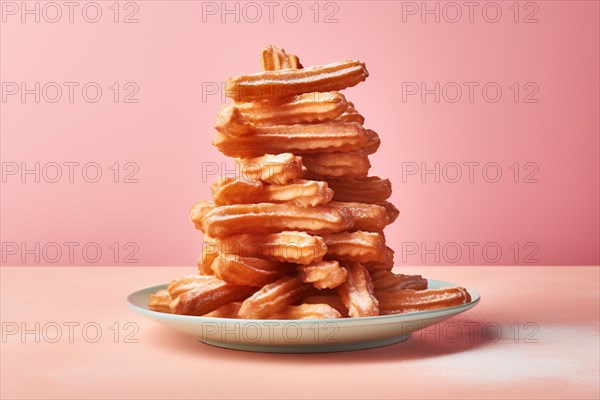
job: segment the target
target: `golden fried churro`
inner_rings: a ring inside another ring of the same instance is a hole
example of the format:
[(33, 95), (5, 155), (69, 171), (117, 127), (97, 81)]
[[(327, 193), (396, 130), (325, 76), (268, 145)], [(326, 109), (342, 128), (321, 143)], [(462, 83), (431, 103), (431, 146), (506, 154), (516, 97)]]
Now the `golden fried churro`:
[(197, 264), (200, 275), (213, 275), (212, 264), (217, 257), (220, 253), (220, 247), (218, 242), (205, 234), (204, 237), (201, 255), (199, 259), (197, 260)]
[(347, 109), (336, 119), (343, 122), (356, 122), (362, 125), (363, 125), (365, 120), (363, 116), (357, 111), (353, 103), (348, 101), (347, 104)]
[(368, 262), (374, 262), (383, 261), (385, 258), (386, 249), (384, 237), (380, 233), (357, 231), (355, 232), (345, 232), (336, 234), (324, 235), (323, 238), (327, 248), (327, 257), (333, 259), (349, 261), (355, 261), (363, 263)]
[(227, 177), (228, 178), (220, 178), (211, 185), (211, 189), (214, 201), (216, 206), (236, 204), (263, 203), (287, 203), (303, 207), (322, 205), (328, 203), (333, 198), (333, 191), (329, 189), (326, 182), (303, 180), (299, 179), (291, 182), (285, 185), (267, 185), (257, 181), (242, 181)]
[(344, 202), (332, 201), (327, 205), (348, 214), (352, 221), (352, 229), (373, 232), (382, 231), (390, 221), (385, 208), (377, 205), (354, 202)]
[(302, 67), (297, 56), (291, 54), (287, 54), (284, 49), (270, 45), (261, 50), (261, 66), (263, 70), (268, 71), (287, 69), (301, 69)]
[(303, 282), (312, 284), (315, 288), (319, 289), (336, 288), (347, 280), (347, 271), (342, 267), (340, 267), (338, 261), (321, 261), (310, 264), (297, 266), (298, 275)]
[(351, 179), (337, 180), (327, 179), (328, 185), (334, 192), (334, 200), (348, 202), (371, 203), (378, 203), (384, 201), (390, 197), (392, 193), (391, 182), (387, 179), (383, 179), (376, 176), (358, 179)]
[(212, 268), (216, 277), (226, 282), (236, 285), (261, 287), (276, 280), (290, 270), (290, 267), (279, 262), (266, 260), (252, 257), (245, 257), (228, 255), (222, 254), (213, 261)]
[(304, 232), (290, 231), (263, 235), (255, 235), (243, 234), (230, 236), (220, 242), (220, 248), (221, 254), (230, 255), (239, 255), (245, 257), (260, 257), (275, 261), (286, 262), (300, 264), (309, 264), (313, 262), (321, 261), (327, 250), (324, 240), (318, 236), (313, 236)]
[(357, 317), (374, 316), (379, 315), (378, 301), (373, 294), (373, 287), (369, 273), (366, 268), (357, 262), (346, 262), (344, 265), (348, 272), (347, 281), (337, 288), (338, 293), (347, 309), (350, 317)]
[(272, 315), (284, 310), (288, 306), (298, 301), (304, 297), (305, 293), (309, 290), (309, 286), (305, 284), (297, 277), (285, 276), (276, 281), (265, 286), (244, 301), (240, 309), (238, 314), (240, 318), (251, 319), (264, 319), (268, 318)]
[(394, 266), (394, 251), (390, 247), (386, 247), (385, 254), (382, 260), (380, 261), (371, 262), (363, 263), (363, 266), (371, 273), (382, 270), (390, 271)]
[(301, 304), (296, 306), (288, 306), (281, 311), (268, 317), (271, 319), (281, 319), (286, 320), (291, 319), (295, 320), (310, 319), (332, 319), (341, 318), (341, 314), (334, 308), (326, 304)]
[(254, 124), (244, 116), (239, 109), (234, 106), (225, 106), (217, 115), (217, 120), (215, 126), (216, 130), (224, 134), (233, 136), (248, 135), (254, 132)]
[(215, 206), (213, 202), (209, 201), (202, 201), (195, 203), (192, 207), (190, 211), (190, 215), (191, 219), (194, 223), (195, 228), (201, 230), (202, 228), (202, 220), (207, 213), (212, 210)]
[(389, 291), (387, 290), (377, 291), (374, 293), (379, 301), (380, 312), (382, 315), (422, 311), (452, 307), (468, 303), (472, 300), (466, 289), (458, 287), (450, 287), (448, 288), (430, 289), (417, 291), (412, 289)]
[(348, 151), (350, 152), (329, 153), (306, 154), (302, 156), (302, 163), (307, 169), (306, 177), (313, 179), (348, 178), (361, 178), (366, 177), (371, 166), (368, 156), (364, 151)]
[(375, 131), (368, 129), (366, 131), (368, 135), (368, 139), (361, 149), (363, 151), (370, 155), (371, 154), (375, 153), (378, 149), (381, 143), (379, 136)]
[[(286, 204), (258, 203), (260, 204), (241, 204), (217, 207), (205, 215), (202, 221), (203, 231), (211, 237), (224, 238), (231, 235), (244, 233), (263, 234), (293, 230), (304, 231), (309, 234), (319, 234), (334, 233), (344, 231), (351, 227), (353, 223), (346, 212), (330, 206), (330, 204), (307, 208)], [(382, 211), (385, 215), (385, 209), (379, 207)]]
[[(268, 101), (264, 101), (240, 103), (235, 103), (235, 106), (227, 106), (237, 108), (246, 119), (256, 126), (265, 125), (286, 125), (312, 123), (317, 123), (336, 119), (340, 122), (357, 122), (353, 120), (344, 121), (338, 118), (347, 110), (348, 104), (343, 94), (336, 92), (328, 92), (322, 93), (317, 92), (302, 94), (281, 99), (275, 102)], [(234, 111), (225, 109), (220, 113), (231, 113)], [(223, 120), (221, 124), (226, 125), (229, 121)], [(244, 127), (246, 133), (251, 129), (248, 127)]]
[(193, 315), (198, 316), (208, 313), (228, 303), (246, 298), (257, 289), (247, 286), (240, 286), (232, 285), (220, 280), (213, 276), (206, 276), (194, 275), (175, 280), (169, 284), (168, 290), (171, 296), (174, 300), (170, 303), (170, 309), (173, 314)]
[(375, 292), (383, 290), (387, 290), (391, 291), (408, 289), (419, 290), (427, 289), (428, 284), (427, 280), (418, 275), (410, 275), (396, 274), (386, 270), (379, 270), (381, 271), (370, 272)]
[(284, 185), (269, 185), (264, 188), (265, 197), (262, 201), (276, 203), (283, 202), (302, 207), (313, 207), (329, 203), (333, 197), (333, 190), (329, 189), (328, 184), (322, 181), (296, 180)]
[(233, 302), (222, 306), (211, 312), (204, 315), (204, 317), (221, 318), (237, 318), (239, 310), (242, 304), (241, 300), (236, 302)]
[(226, 156), (239, 157), (252, 157), (270, 154), (291, 152), (297, 154), (351, 151), (360, 149), (368, 142), (370, 135), (363, 127), (356, 123), (329, 122), (321, 124), (309, 124), (257, 126), (251, 135), (235, 136), (217, 131), (213, 144)]
[(161, 312), (166, 313), (171, 313), (169, 305), (172, 299), (167, 289), (162, 289), (153, 294), (149, 294), (148, 308), (153, 311)]
[(391, 203), (388, 201), (384, 201), (376, 203), (376, 205), (384, 207), (390, 224), (394, 222), (396, 220), (400, 213), (398, 209)]
[(267, 154), (259, 157), (238, 159), (237, 161), (241, 178), (240, 180), (259, 181), (266, 183), (284, 185), (303, 176), (304, 170), (302, 164), (302, 158), (289, 153), (283, 153), (281, 154)]
[(225, 85), (225, 95), (237, 102), (257, 101), (264, 100), (274, 101), (281, 98), (311, 92), (322, 92), (335, 91), (354, 86), (367, 78), (368, 73), (363, 62), (348, 60), (320, 66), (314, 66), (302, 69), (289, 69), (274, 71), (265, 71), (249, 75), (228, 78)]
[(235, 204), (243, 204), (259, 202), (263, 202), (264, 194), (264, 186), (262, 182), (258, 181), (239, 180), (231, 177), (221, 177), (211, 184), (211, 189), (213, 200), (216, 206)]
[(309, 296), (302, 300), (303, 303), (310, 304), (326, 304), (332, 307), (338, 311), (343, 318), (348, 317), (348, 311), (346, 307), (338, 294), (334, 292), (333, 294), (317, 295)]

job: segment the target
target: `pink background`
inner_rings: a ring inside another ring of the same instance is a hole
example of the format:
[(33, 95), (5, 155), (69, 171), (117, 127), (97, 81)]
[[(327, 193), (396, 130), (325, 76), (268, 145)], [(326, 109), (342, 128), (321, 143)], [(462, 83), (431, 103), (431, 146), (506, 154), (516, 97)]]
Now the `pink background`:
[[(598, 1), (538, 1), (537, 23), (521, 22), (533, 9), (520, 9), (520, 23), (513, 22), (512, 2), (503, 3), (500, 22), (485, 22), (479, 7), (471, 24), (465, 14), (459, 22), (435, 21), (430, 15), (424, 24), (417, 15), (402, 17), (403, 2), (338, 2), (337, 23), (322, 23), (326, 11), (321, 3), (320, 23), (313, 22), (312, 2), (299, 2), (303, 13), (299, 23), (285, 22), (279, 7), (271, 24), (264, 8), (260, 22), (236, 21), (231, 14), (225, 24), (215, 14), (202, 23), (202, 2), (139, 1), (138, 24), (113, 23), (112, 2), (101, 2), (103, 15), (99, 23), (87, 23), (78, 8), (69, 24), (66, 13), (58, 23), (26, 21), (2, 11), (0, 81), (32, 84), (54, 82), (97, 82), (104, 91), (98, 103), (87, 103), (77, 89), (71, 104), (65, 91), (57, 104), (9, 95), (1, 104), (1, 155), (3, 166), (55, 162), (99, 163), (103, 174), (99, 183), (85, 183), (78, 168), (74, 184), (64, 175), (58, 183), (34, 182), (31, 175), (24, 184), (19, 175), (6, 176), (1, 195), (1, 242), (25, 243), (28, 249), (54, 242), (61, 244), (64, 255), (52, 264), (53, 252), (39, 256), (3, 253), (3, 265), (90, 265), (80, 254), (83, 244), (97, 242), (103, 253), (95, 265), (124, 264), (124, 256), (137, 246), (137, 265), (192, 265), (200, 252), (201, 234), (193, 229), (187, 213), (192, 203), (209, 197), (209, 184), (214, 178), (202, 179), (202, 163), (227, 161), (210, 143), (215, 116), (222, 104), (220, 96), (209, 96), (203, 103), (202, 82), (223, 82), (228, 76), (259, 71), (258, 53), (265, 44), (275, 44), (299, 55), (305, 66), (355, 57), (366, 62), (370, 75), (366, 82), (345, 92), (366, 117), (366, 126), (379, 132), (384, 144), (372, 159), (372, 173), (393, 180), (393, 201), (401, 211), (400, 219), (386, 230), (389, 244), (397, 250), (397, 264), (450, 264), (455, 253), (426, 256), (422, 249), (456, 242), (465, 253), (464, 241), (480, 243), (471, 261), (466, 253), (457, 264), (493, 264), (480, 250), (487, 242), (503, 249), (498, 264), (586, 265), (599, 263), (599, 76)], [(402, 102), (402, 82), (442, 82), (498, 82), (504, 93), (496, 104), (484, 100), (478, 90), (472, 103), (464, 96), (458, 103), (435, 102), (430, 94), (423, 103), (415, 95)], [(447, 165), (452, 162), (498, 163), (504, 172), (499, 183), (486, 183), (479, 168), (474, 182), (434, 182), (430, 175), (424, 184), (418, 176), (402, 177), (403, 162)], [(113, 183), (111, 164), (133, 162), (139, 166), (138, 183)], [(138, 84), (137, 103), (114, 103), (109, 87), (113, 82)], [(536, 163), (538, 183), (513, 183), (511, 164)], [(538, 103), (523, 103), (524, 83), (536, 82)], [(521, 98), (515, 104), (510, 86), (517, 81), (521, 86)], [(76, 242), (80, 244), (70, 261), (64, 242)], [(419, 246), (416, 254), (402, 254), (403, 247), (414, 242)], [(122, 249), (117, 258), (109, 247), (116, 241)], [(120, 19), (133, 9), (121, 10)]]

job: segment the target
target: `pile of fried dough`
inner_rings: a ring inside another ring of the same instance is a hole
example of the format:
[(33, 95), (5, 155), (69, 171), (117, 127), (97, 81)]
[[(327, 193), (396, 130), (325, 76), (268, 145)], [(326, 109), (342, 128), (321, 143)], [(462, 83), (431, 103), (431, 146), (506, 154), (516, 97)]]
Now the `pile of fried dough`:
[(386, 244), (383, 229), (398, 217), (399, 211), (387, 200), (392, 193), (390, 180), (368, 175), (370, 167), (369, 156), (377, 151), (381, 141), (376, 132), (363, 128), (364, 118), (340, 91), (364, 81), (368, 75), (365, 65), (358, 61), (344, 61), (326, 65), (303, 68), (297, 57), (273, 46), (268, 46), (261, 53), (262, 72), (230, 78), (226, 83), (226, 95), (234, 101), (222, 109), (217, 118), (214, 144), (225, 156), (237, 158), (238, 170), (237, 176), (222, 177), (211, 185), (213, 201), (201, 201), (192, 207), (191, 218), (196, 228), (204, 233), (203, 253), (198, 261), (199, 273), (174, 280), (167, 288), (149, 296), (149, 308), (155, 311), (185, 315), (253, 319), (322, 319), (373, 316), (445, 308), (470, 302), (470, 296), (464, 288), (453, 287), (429, 290), (427, 280), (418, 275), (405, 275), (392, 273), (394, 252)]

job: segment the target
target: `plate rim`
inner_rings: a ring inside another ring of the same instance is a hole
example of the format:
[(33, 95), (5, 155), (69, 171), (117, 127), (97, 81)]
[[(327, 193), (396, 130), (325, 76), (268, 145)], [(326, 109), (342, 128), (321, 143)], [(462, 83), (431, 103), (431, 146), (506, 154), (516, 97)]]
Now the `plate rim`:
[[(477, 291), (467, 288), (465, 288), (471, 296), (471, 302), (455, 306), (437, 309), (385, 315), (363, 317), (328, 319), (304, 319), (300, 320), (278, 319), (250, 319), (228, 318), (196, 316), (173, 314), (158, 312), (139, 306), (134, 300), (134, 298), (143, 294), (143, 292), (155, 292), (161, 289), (166, 289), (169, 284), (160, 284), (140, 289), (135, 291), (127, 295), (126, 300), (128, 306), (138, 313), (154, 319), (170, 319), (177, 321), (193, 323), (212, 322), (236, 322), (248, 324), (251, 323), (262, 323), (266, 321), (273, 322), (283, 322), (287, 323), (294, 322), (300, 324), (329, 323), (333, 322), (345, 324), (363, 322), (368, 323), (392, 321), (401, 318), (417, 319), (434, 317), (438, 314), (449, 312), (456, 314), (472, 308), (480, 302), (481, 296)], [(429, 283), (435, 282), (452, 287), (462, 287), (462, 286), (449, 282), (432, 279), (427, 279)]]

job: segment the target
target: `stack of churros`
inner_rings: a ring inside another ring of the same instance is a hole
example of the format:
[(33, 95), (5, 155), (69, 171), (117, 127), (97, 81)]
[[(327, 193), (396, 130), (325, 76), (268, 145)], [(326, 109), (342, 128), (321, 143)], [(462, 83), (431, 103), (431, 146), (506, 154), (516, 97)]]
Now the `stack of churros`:
[(369, 156), (377, 151), (381, 141), (377, 133), (364, 127), (364, 118), (340, 91), (364, 81), (368, 75), (365, 65), (357, 60), (303, 68), (297, 57), (273, 46), (269, 46), (262, 51), (262, 72), (230, 78), (226, 81), (226, 95), (234, 101), (222, 109), (217, 118), (214, 144), (225, 156), (237, 158), (239, 176), (220, 178), (211, 185), (213, 201), (201, 201), (191, 208), (191, 218), (196, 228), (204, 233), (204, 243), (198, 266), (199, 274), (176, 279), (165, 289), (150, 296), (149, 308), (155, 311), (186, 315), (251, 319), (322, 319), (364, 317), (445, 308), (470, 302), (470, 296), (464, 288), (428, 289), (428, 281), (420, 276), (393, 273), (394, 251), (387, 246), (383, 230), (399, 216), (398, 210), (387, 200), (392, 193), (390, 180), (369, 175)]

